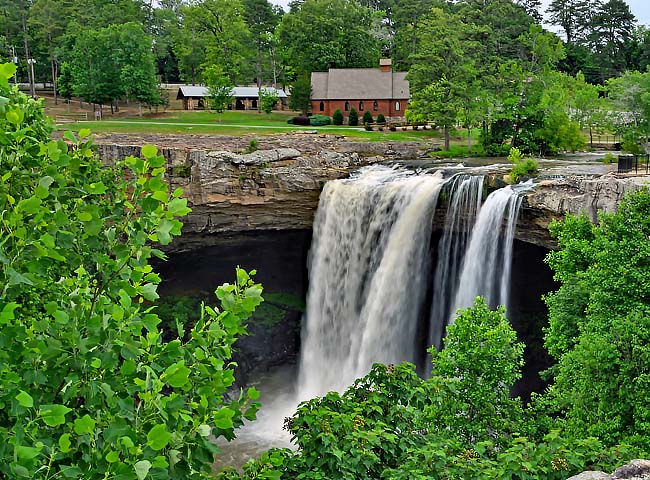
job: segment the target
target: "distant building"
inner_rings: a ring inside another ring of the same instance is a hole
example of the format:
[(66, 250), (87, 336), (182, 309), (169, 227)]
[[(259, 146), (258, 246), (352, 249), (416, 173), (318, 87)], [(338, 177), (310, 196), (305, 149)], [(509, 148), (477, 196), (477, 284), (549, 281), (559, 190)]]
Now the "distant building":
[(402, 120), (409, 100), (409, 83), (406, 79), (407, 72), (393, 72), (391, 59), (380, 59), (380, 68), (342, 69), (331, 69), (327, 72), (313, 72), (311, 78), (312, 93), (311, 104), (313, 113), (331, 116), (337, 108), (347, 117), (351, 108), (355, 108), (361, 117), (365, 111), (370, 111), (375, 119), (380, 112), (389, 120), (396, 121)]
[[(208, 87), (183, 85), (179, 87), (176, 99), (183, 101), (183, 108), (186, 110), (198, 110), (206, 108), (206, 97), (209, 97)], [(257, 87), (246, 87), (238, 86), (233, 88), (234, 103), (228, 109), (245, 110), (257, 110), (259, 105), (259, 93)], [(261, 87), (266, 91), (275, 91), (279, 98), (279, 101), (276, 109), (283, 110), (287, 107), (287, 94), (282, 90), (271, 87)]]

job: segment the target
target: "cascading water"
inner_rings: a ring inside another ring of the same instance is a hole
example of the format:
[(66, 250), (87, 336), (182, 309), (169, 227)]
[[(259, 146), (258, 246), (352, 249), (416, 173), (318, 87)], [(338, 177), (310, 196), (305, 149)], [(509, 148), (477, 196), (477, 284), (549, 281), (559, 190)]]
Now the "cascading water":
[(322, 193), (315, 221), (309, 268), (310, 285), (307, 300), (307, 310), (303, 328), (298, 394), (303, 399), (346, 388), (358, 377), (366, 374), (374, 362), (386, 363), (415, 360), (417, 322), (426, 290), (427, 278), (430, 274), (428, 250), (432, 227), (432, 218), (439, 192), (445, 181), (441, 175), (417, 175), (412, 172), (381, 167), (372, 167), (363, 170), (352, 179), (328, 182)]
[[(525, 184), (517, 187), (509, 186), (497, 190), (490, 194), (481, 208), (473, 230), (468, 248), (464, 256), (459, 285), (454, 297), (453, 308), (450, 312), (449, 323), (452, 323), (457, 309), (471, 306), (478, 295), (484, 297), (491, 308), (501, 305), (508, 306), (508, 300), (513, 239), (519, 209), (521, 202), (520, 191), (533, 184)], [(504, 218), (506, 225), (503, 229)]]
[(455, 176), (450, 179), (448, 203), (443, 234), (438, 245), (438, 257), (435, 271), (433, 287), (433, 298), (431, 304), (431, 310), (428, 347), (432, 345), (440, 349), (455, 290), (458, 286), (463, 257), (475, 222), (477, 213), (481, 207), (484, 177), (461, 174)]

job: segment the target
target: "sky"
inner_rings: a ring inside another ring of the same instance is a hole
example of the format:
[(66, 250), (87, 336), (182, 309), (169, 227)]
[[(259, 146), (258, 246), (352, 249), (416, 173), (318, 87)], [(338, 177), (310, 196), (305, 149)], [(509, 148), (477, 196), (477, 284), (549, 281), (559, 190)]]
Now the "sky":
[[(632, 12), (636, 17), (640, 24), (650, 25), (650, 0), (626, 0), (631, 9)], [(269, 0), (274, 4), (282, 6), (286, 11), (289, 0)], [(551, 0), (543, 0), (542, 2), (544, 11)]]

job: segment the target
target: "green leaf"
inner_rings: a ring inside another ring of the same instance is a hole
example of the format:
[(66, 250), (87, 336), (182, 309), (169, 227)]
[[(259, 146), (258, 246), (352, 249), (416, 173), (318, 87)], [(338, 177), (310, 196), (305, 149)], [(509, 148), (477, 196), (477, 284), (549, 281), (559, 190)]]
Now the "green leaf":
[(89, 434), (93, 434), (95, 427), (95, 421), (87, 414), (82, 417), (74, 420), (74, 430), (78, 435)]
[(157, 291), (157, 285), (151, 283), (147, 283), (140, 288), (140, 295), (145, 299), (149, 301), (153, 301), (159, 298)]
[(97, 358), (94, 358), (90, 363), (90, 364), (93, 368), (97, 369), (101, 367), (101, 359)]
[(36, 196), (31, 196), (31, 197), (19, 201), (16, 207), (16, 211), (30, 215), (36, 213), (40, 208), (42, 203), (41, 199)]
[(92, 220), (92, 218), (93, 218), (91, 213), (84, 211), (80, 212), (77, 212), (77, 217), (82, 221), (87, 222)]
[(19, 305), (14, 302), (10, 302), (5, 305), (0, 312), (0, 324), (6, 324), (15, 318), (14, 312)]
[(147, 460), (143, 460), (138, 462), (134, 465), (135, 470), (138, 480), (144, 480), (148, 473), (151, 467), (151, 463)]
[(91, 194), (97, 194), (101, 195), (106, 193), (107, 189), (103, 182), (98, 182), (94, 183), (90, 183), (87, 187), (88, 192)]
[(165, 424), (158, 424), (151, 429), (147, 435), (147, 443), (151, 449), (158, 451), (162, 449), (167, 446), (172, 435), (168, 432)]
[(80, 139), (83, 139), (89, 136), (91, 133), (90, 129), (84, 128), (79, 130), (78, 135)]
[(119, 461), (119, 454), (117, 451), (111, 450), (106, 456), (105, 458), (108, 463), (114, 463)]
[[(0, 64), (0, 79), (7, 81), (14, 76), (17, 70), (17, 66), (12, 63), (8, 62)], [(8, 86), (8, 81), (7, 83), (3, 83)]]
[(66, 433), (60, 436), (58, 443), (61, 450), (64, 453), (69, 451), (71, 446), (70, 433)]
[(198, 433), (203, 437), (208, 437), (211, 433), (212, 429), (209, 425), (203, 424), (197, 428)]
[(191, 209), (187, 207), (187, 199), (183, 198), (175, 198), (170, 201), (168, 206), (168, 210), (172, 215), (177, 216), (184, 216), (191, 212)]
[(161, 377), (166, 383), (175, 388), (179, 388), (185, 385), (189, 380), (190, 369), (186, 367), (183, 360), (169, 366), (165, 371)]
[(69, 321), (69, 317), (68, 313), (65, 312), (60, 310), (58, 310), (54, 312), (53, 316), (55, 320), (56, 323), (64, 325), (67, 325)]
[(15, 447), (16, 456), (22, 460), (30, 460), (38, 456), (40, 452), (40, 450), (34, 447), (22, 446), (19, 445)]
[(223, 430), (233, 429), (233, 423), (232, 419), (235, 413), (232, 409), (225, 407), (216, 412), (214, 417), (214, 421), (216, 426)]
[(256, 400), (260, 398), (260, 392), (254, 387), (252, 387), (248, 389), (247, 395), (250, 400)]
[(50, 405), (42, 405), (40, 409), (40, 416), (43, 420), (48, 426), (56, 426), (61, 425), (65, 423), (65, 415), (72, 410), (64, 405), (56, 404)]
[(146, 158), (150, 158), (158, 154), (158, 148), (150, 144), (147, 144), (142, 147), (141, 151), (142, 155)]
[(26, 392), (20, 389), (20, 393), (15, 397), (18, 401), (20, 405), (26, 408), (30, 408), (33, 407), (33, 398)]

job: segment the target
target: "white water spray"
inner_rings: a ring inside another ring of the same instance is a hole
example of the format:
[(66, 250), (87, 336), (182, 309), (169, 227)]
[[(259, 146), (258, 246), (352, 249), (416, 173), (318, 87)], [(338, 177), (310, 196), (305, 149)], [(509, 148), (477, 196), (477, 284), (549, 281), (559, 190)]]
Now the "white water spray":
[(369, 167), (352, 179), (328, 182), (322, 194), (314, 225), (314, 234), (309, 266), (309, 288), (301, 354), (298, 390), (301, 400), (333, 390), (343, 390), (357, 378), (366, 374), (374, 362), (392, 363), (404, 361), (415, 361), (417, 319), (420, 313), (430, 271), (428, 254), (433, 212), (444, 181), (440, 175), (417, 175), (410, 172), (382, 167)]
[(499, 305), (508, 306), (512, 250), (514, 235), (521, 199), (519, 194), (523, 189), (531, 187), (532, 183), (506, 187), (498, 190), (490, 194), (481, 208), (472, 233), (468, 249), (464, 256), (463, 265), (458, 288), (454, 297), (453, 308), (450, 313), (449, 323), (453, 323), (457, 309), (464, 308), (473, 305), (475, 298), (480, 295), (485, 298), (490, 308), (495, 308)]

